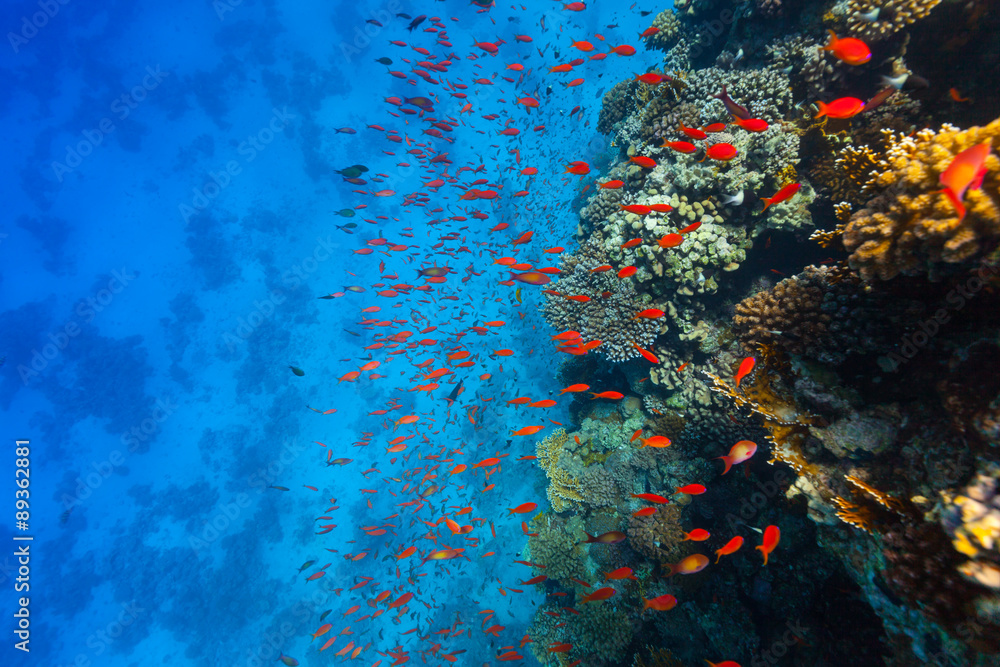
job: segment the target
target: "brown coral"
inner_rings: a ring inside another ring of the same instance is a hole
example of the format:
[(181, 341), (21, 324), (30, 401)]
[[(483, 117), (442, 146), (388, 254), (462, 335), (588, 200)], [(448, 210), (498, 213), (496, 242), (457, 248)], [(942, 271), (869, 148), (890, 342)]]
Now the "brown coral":
[(684, 537), (680, 522), (681, 508), (674, 504), (657, 506), (657, 510), (652, 516), (631, 516), (627, 530), (628, 543), (634, 550), (647, 557), (659, 562), (663, 566), (667, 566), (680, 560), (684, 555), (683, 541)]
[(821, 361), (839, 363), (849, 354), (871, 352), (883, 345), (886, 339), (888, 310), (879, 293), (863, 290), (859, 280), (845, 268), (834, 266), (810, 266), (796, 276), (783, 280), (772, 288), (745, 299), (737, 305), (733, 324), (734, 332), (743, 344), (751, 348), (761, 345), (774, 346), (788, 353), (809, 356)]
[(880, 161), (869, 187), (881, 189), (882, 193), (851, 218), (843, 236), (844, 245), (851, 254), (849, 265), (866, 280), (875, 277), (886, 281), (900, 274), (936, 273), (944, 265), (970, 262), (984, 256), (1000, 239), (1000, 161), (994, 153), (986, 161), (987, 170), (981, 189), (966, 191), (964, 202), (968, 213), (960, 220), (954, 206), (941, 192), (940, 176), (948, 167), (958, 153), (977, 144), (989, 142), (995, 150), (1000, 148), (1000, 118), (984, 127), (974, 127), (964, 131), (945, 124), (938, 132), (923, 130), (912, 137), (890, 136), (887, 156)]

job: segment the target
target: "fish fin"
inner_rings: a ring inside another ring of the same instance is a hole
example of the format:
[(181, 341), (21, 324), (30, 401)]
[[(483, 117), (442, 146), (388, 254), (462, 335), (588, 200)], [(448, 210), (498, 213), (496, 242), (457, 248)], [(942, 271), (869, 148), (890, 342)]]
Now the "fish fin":
[(839, 40), (834, 30), (828, 29), (830, 36), (830, 40), (824, 48), (824, 50), (828, 51), (833, 50), (835, 43)]
[(950, 187), (946, 187), (940, 192), (946, 195), (946, 196), (955, 208), (958, 214), (959, 222), (965, 217), (966, 210), (962, 202)]
[(765, 202), (764, 203), (764, 207), (761, 212), (762, 213), (767, 210), (767, 208), (771, 205), (773, 198), (761, 197), (761, 201)]
[(725, 464), (725, 468), (722, 474), (724, 475), (729, 472), (732, 466), (732, 459), (728, 456), (724, 456), (720, 457), (715, 457), (719, 460), (723, 460)]
[(817, 113), (813, 118), (818, 118), (827, 115), (827, 105), (821, 101), (817, 101), (816, 103), (819, 109)]

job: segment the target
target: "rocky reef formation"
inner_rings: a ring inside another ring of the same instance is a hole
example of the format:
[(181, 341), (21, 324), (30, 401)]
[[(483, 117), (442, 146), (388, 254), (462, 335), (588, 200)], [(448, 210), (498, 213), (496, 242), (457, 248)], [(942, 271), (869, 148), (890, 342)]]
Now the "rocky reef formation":
[[(598, 380), (627, 394), (616, 406), (577, 398), (572, 423), (537, 446), (552, 511), (533, 521), (529, 551), (575, 600), (606, 584), (616, 587), (613, 602), (582, 604), (578, 615), (546, 602), (530, 633), (538, 661), (550, 666), (587, 658), (597, 665), (702, 664), (706, 653), (746, 663), (788, 653), (792, 664), (912, 665), (928, 664), (994, 665), (1000, 652), (1000, 379), (1000, 118), (1000, 96), (982, 81), (963, 76), (950, 93), (923, 80), (961, 66), (959, 53), (936, 37), (955, 24), (967, 26), (960, 43), (996, 44), (1000, 21), (984, 4), (912, 0), (876, 4), (844, 0), (807, 6), (777, 0), (742, 3), (690, 0), (657, 14), (646, 46), (665, 55), (649, 69), (669, 77), (656, 87), (622, 80), (605, 93), (598, 127), (618, 154), (597, 181), (621, 180), (619, 189), (596, 188), (580, 201), (579, 248), (567, 254), (542, 312), (553, 327), (601, 343), (586, 355), (566, 359), (560, 373), (566, 384)], [(941, 176), (964, 150), (986, 143), (992, 150), (962, 197), (964, 216), (942, 191)], [(825, 49), (830, 31), (867, 40), (877, 65), (852, 66)], [(863, 95), (866, 109), (852, 118), (817, 117), (817, 101)], [(757, 442), (758, 453), (723, 476), (721, 458), (739, 439)], [(782, 529), (780, 545), (764, 568), (756, 530), (773, 523)], [(669, 576), (676, 565), (696, 553), (710, 557), (704, 571)], [(670, 593), (678, 602), (670, 611), (643, 610), (643, 600)], [(733, 104), (767, 124), (750, 131), (736, 122)], [(976, 52), (980, 71), (1000, 67), (1000, 53)], [(737, 534), (747, 543), (733, 555), (715, 554)], [(622, 534), (613, 544), (586, 543), (587, 535)], [(713, 159), (711, 146), (732, 145), (732, 159)], [(606, 582), (607, 572), (628, 567), (635, 577)], [(675, 492), (690, 482), (708, 487), (700, 496)], [(789, 184), (799, 185), (790, 197), (762, 205)], [(552, 655), (543, 647), (573, 642), (571, 653)], [(667, 447), (643, 446), (654, 435), (670, 439)], [(663, 318), (636, 318), (643, 309), (658, 309)], [(668, 505), (641, 499), (641, 494), (663, 495)], [(750, 373), (735, 377), (746, 359), (754, 359)], [(848, 632), (849, 646), (826, 641)], [(696, 527), (709, 533), (703, 542), (690, 537)]]

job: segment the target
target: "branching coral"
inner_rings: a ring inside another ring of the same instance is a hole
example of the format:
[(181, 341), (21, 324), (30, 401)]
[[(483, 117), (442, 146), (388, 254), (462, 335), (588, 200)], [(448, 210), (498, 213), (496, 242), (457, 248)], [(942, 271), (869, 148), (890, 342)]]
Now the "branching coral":
[(583, 500), (579, 481), (563, 468), (558, 465), (569, 437), (564, 429), (559, 429), (546, 438), (538, 442), (536, 449), (536, 453), (539, 466), (546, 474), (550, 481), (547, 494), (550, 503), (554, 511), (558, 513), (571, 509)]
[(887, 155), (879, 164), (869, 186), (883, 191), (867, 207), (854, 214), (843, 235), (844, 245), (851, 254), (849, 264), (865, 279), (876, 277), (886, 281), (900, 274), (936, 273), (943, 265), (966, 263), (981, 257), (1000, 240), (1000, 159), (993, 153), (986, 162), (987, 171), (981, 189), (965, 192), (966, 216), (961, 220), (950, 200), (941, 193), (940, 175), (946, 170), (958, 153), (977, 144), (989, 142), (995, 152), (1000, 146), (1000, 118), (984, 127), (974, 127), (964, 131), (945, 124), (938, 132), (924, 130), (911, 137), (891, 135)]

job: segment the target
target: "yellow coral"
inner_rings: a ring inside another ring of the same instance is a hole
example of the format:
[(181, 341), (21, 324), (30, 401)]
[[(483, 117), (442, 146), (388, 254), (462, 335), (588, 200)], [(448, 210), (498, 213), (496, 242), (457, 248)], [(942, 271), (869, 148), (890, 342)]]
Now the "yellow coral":
[[(850, 0), (848, 7), (848, 30), (852, 37), (860, 38), (869, 42), (874, 42), (886, 39), (905, 27), (927, 16), (933, 8), (939, 4), (942, 0)], [(875, 21), (862, 18), (861, 14), (868, 14), (874, 10), (878, 11)]]
[(582, 502), (583, 498), (578, 479), (572, 476), (565, 470), (558, 466), (559, 460), (570, 438), (564, 429), (560, 429), (536, 444), (536, 452), (538, 464), (546, 474), (550, 481), (547, 491), (547, 495), (554, 511), (558, 513), (574, 508), (574, 503)]
[(924, 130), (911, 137), (890, 136), (887, 155), (879, 164), (868, 186), (883, 189), (883, 193), (853, 215), (843, 234), (844, 245), (851, 254), (849, 261), (851, 267), (866, 279), (876, 276), (886, 281), (900, 274), (915, 274), (933, 270), (938, 263), (955, 264), (980, 258), (1000, 237), (1000, 159), (992, 153), (986, 161), (987, 173), (980, 189), (965, 193), (966, 216), (960, 220), (952, 203), (941, 192), (940, 177), (958, 153), (977, 144), (989, 142), (995, 150), (1000, 149), (1000, 118), (987, 125), (962, 131), (946, 124), (938, 132)]

